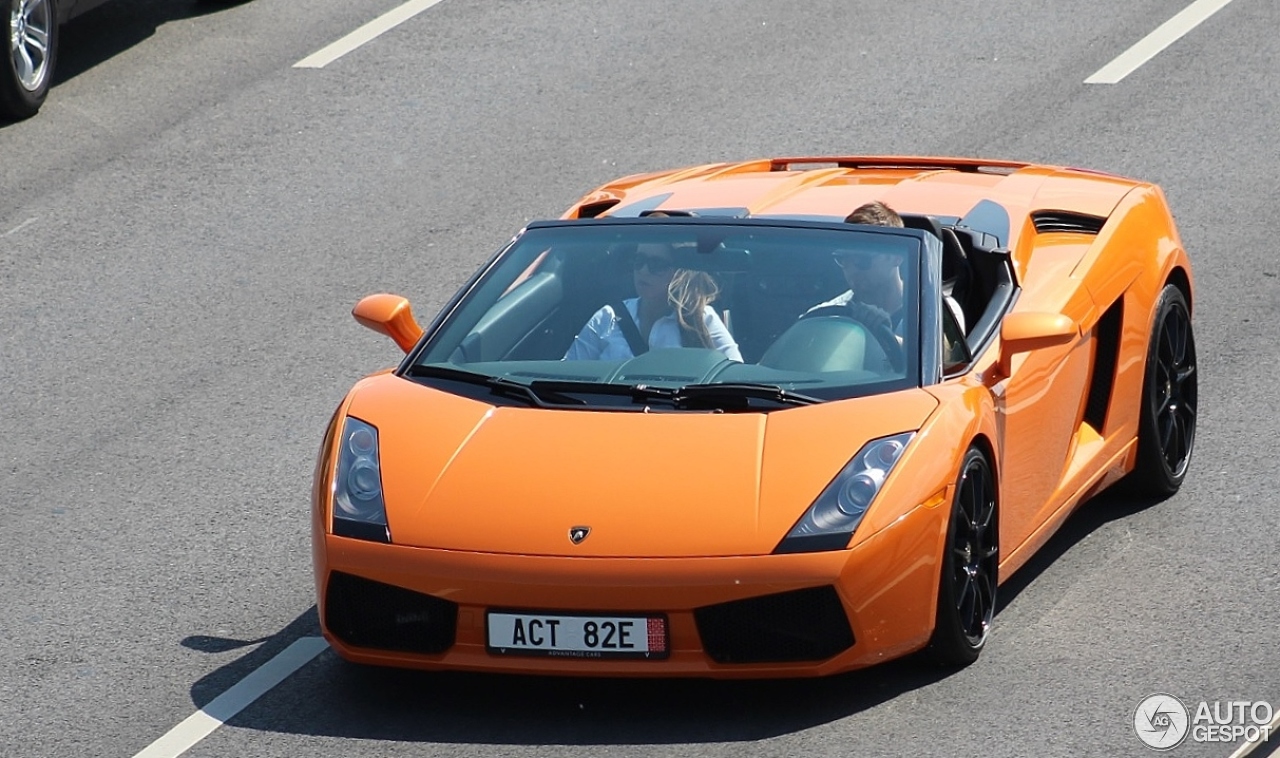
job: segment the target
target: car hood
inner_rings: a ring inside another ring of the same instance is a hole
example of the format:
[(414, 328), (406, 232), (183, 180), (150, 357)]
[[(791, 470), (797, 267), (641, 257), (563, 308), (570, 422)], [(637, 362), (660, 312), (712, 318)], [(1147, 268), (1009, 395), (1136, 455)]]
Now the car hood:
[[(418, 547), (532, 555), (590, 557), (677, 557), (769, 554), (844, 465), (870, 439), (917, 429), (937, 406), (937, 400), (921, 389), (762, 413), (610, 412), (495, 406), (432, 389), (390, 374), (365, 379), (353, 390), (346, 413), (377, 426), (389, 528), (393, 543)], [(575, 545), (568, 535), (576, 527), (590, 528), (587, 537)]]

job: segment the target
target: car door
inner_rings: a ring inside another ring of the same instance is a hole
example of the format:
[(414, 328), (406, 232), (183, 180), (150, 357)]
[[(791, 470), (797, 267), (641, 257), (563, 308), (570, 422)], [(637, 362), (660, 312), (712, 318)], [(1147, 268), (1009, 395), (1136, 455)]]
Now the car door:
[(996, 371), (989, 372), (990, 388), (997, 411), (997, 424), (1002, 440), (999, 464), (1001, 473), (1001, 545), (1005, 556), (1024, 544), (1072, 493), (1062, 492), (1062, 485), (1076, 442), (1085, 403), (1094, 350), (1089, 331), (1079, 327), (1096, 319), (1089, 294), (1079, 287), (1071, 292), (1067, 302), (1050, 309), (1045, 301), (1023, 296), (1013, 312), (1042, 312), (1069, 317), (1073, 333), (1066, 341), (1013, 355), (1007, 377)]

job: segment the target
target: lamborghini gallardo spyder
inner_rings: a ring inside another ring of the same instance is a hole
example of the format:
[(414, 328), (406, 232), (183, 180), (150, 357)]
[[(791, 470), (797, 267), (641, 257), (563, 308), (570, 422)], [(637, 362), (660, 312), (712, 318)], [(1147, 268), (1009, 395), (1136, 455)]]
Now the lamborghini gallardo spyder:
[[(827, 675), (919, 652), (949, 666), (968, 664), (984, 649), (995, 612), (998, 587), (1045, 543), (1079, 504), (1116, 483), (1144, 497), (1167, 497), (1182, 485), (1192, 453), (1197, 409), (1192, 270), (1161, 189), (1152, 184), (1087, 170), (970, 158), (842, 157), (768, 159), (625, 177), (590, 192), (558, 219), (530, 223), (488, 261), (424, 329), (399, 295), (373, 294), (354, 306), (357, 321), (391, 338), (405, 354), (399, 365), (359, 381), (340, 404), (323, 439), (313, 490), (314, 569), (323, 634), (340, 656), (353, 662), (418, 668), (572, 675), (750, 677)], [(849, 216), (870, 202), (898, 216), (891, 224)]]

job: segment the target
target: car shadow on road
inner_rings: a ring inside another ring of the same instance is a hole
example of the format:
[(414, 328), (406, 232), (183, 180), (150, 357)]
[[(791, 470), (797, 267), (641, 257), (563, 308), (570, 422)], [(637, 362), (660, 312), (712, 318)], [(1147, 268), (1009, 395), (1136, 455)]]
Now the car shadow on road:
[(1136, 497), (1114, 490), (1109, 490), (1081, 505), (1067, 520), (1055, 535), (1042, 547), (1011, 577), (999, 587), (996, 608), (997, 615), (1008, 606), (1043, 573), (1079, 542), (1108, 523), (1129, 517), (1164, 502), (1164, 498)]
[[(359, 739), (451, 744), (574, 745), (695, 743), (749, 741), (790, 733), (841, 719), (947, 678), (951, 673), (915, 656), (873, 668), (821, 679), (738, 681), (675, 679), (575, 678), (398, 670), (349, 664), (327, 650), (227, 723), (235, 727), (273, 732)], [(300, 638), (320, 634), (314, 607), (266, 641), (240, 641), (197, 635), (182, 640), (185, 647), (215, 653), (261, 642), (260, 647), (198, 681), (191, 689), (192, 702), (200, 709)]]
[(61, 26), (58, 57), (51, 87), (55, 88), (148, 39), (165, 23), (208, 15), (242, 4), (249, 0), (228, 0), (224, 2), (211, 2), (207, 0), (112, 0)]
[[(752, 741), (792, 733), (845, 718), (964, 672), (939, 668), (918, 655), (829, 678), (745, 681), (727, 680), (575, 678), (406, 671), (348, 664), (328, 649), (228, 723), (235, 727), (292, 734), (406, 742), (535, 745), (669, 744)], [(1023, 569), (1002, 586), (999, 608), (1004, 608), (1077, 543), (1107, 523), (1139, 512), (1158, 502), (1105, 495), (1084, 505)], [(202, 707), (299, 638), (320, 635), (314, 606), (277, 634), (265, 640), (240, 641), (202, 636), (187, 637), (184, 646), (215, 653), (260, 643), (260, 647), (197, 682), (190, 692), (196, 707)], [(1000, 655), (994, 648), (984, 656)]]

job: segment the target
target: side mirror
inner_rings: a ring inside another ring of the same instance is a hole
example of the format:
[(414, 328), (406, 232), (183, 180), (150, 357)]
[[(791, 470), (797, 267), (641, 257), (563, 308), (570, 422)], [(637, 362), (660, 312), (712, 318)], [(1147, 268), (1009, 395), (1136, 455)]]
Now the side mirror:
[(374, 294), (361, 299), (353, 309), (352, 314), (357, 321), (364, 326), (389, 337), (407, 354), (421, 338), (423, 332), (412, 314), (408, 300), (399, 296), (388, 294)]
[(1017, 354), (1068, 343), (1078, 335), (1079, 329), (1073, 320), (1063, 314), (1041, 312), (1011, 313), (1002, 320), (1000, 331), (1000, 346), (998, 370), (1002, 378), (1011, 375), (1013, 357)]

